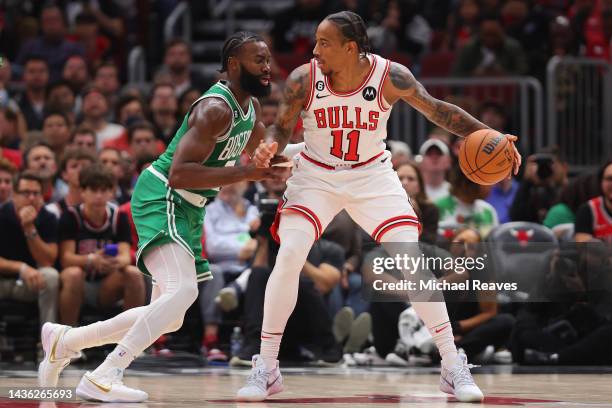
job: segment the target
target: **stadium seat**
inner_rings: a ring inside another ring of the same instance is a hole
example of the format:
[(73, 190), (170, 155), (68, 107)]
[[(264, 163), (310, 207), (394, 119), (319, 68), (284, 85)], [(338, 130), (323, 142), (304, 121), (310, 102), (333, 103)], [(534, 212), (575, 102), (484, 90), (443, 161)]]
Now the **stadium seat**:
[(510, 222), (494, 228), (487, 237), (487, 248), (493, 273), (497, 282), (517, 283), (519, 291), (498, 291), (498, 300), (501, 304), (513, 301), (525, 301), (528, 297), (528, 292), (546, 271), (548, 267), (549, 257), (552, 251), (558, 248), (558, 241), (553, 232), (543, 225), (527, 222)]
[(455, 52), (451, 51), (442, 51), (438, 52), (435, 52), (424, 54), (420, 61), (421, 69), (420, 76), (424, 78), (435, 77), (448, 77), (455, 61)]

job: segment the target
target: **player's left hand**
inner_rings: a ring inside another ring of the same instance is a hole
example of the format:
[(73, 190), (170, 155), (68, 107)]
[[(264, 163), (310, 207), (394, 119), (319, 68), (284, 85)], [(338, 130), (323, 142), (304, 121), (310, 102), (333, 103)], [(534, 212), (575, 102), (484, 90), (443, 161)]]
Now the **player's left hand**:
[(518, 139), (518, 137), (513, 135), (508, 134), (504, 135), (508, 138), (510, 143), (512, 144), (514, 156), (513, 167), (513, 175), (517, 175), (519, 170), (522, 163), (522, 157), (517, 148), (515, 143)]
[(259, 145), (256, 149), (252, 157), (256, 167), (270, 167), (270, 161), (276, 153), (278, 149), (278, 142), (266, 143), (262, 140)]

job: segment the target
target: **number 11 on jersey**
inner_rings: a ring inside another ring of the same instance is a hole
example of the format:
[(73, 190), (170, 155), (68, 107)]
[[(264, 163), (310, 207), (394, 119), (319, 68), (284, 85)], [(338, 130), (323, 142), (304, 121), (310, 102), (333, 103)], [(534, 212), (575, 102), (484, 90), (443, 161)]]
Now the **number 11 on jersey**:
[(359, 161), (358, 148), (359, 143), (360, 131), (358, 130), (353, 130), (347, 133), (346, 136), (349, 142), (348, 145), (348, 150), (345, 154), (343, 151), (343, 146), (344, 130), (335, 130), (330, 133), (333, 138), (332, 142), (332, 146), (329, 153), (338, 158), (342, 159), (346, 161)]

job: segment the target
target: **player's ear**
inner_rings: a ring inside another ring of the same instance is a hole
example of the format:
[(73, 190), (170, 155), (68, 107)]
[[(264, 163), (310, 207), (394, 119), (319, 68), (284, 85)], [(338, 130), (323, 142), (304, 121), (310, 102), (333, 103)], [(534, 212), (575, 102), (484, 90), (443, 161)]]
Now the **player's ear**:
[(238, 69), (240, 64), (237, 57), (233, 56), (229, 56), (231, 57), (228, 57), (228, 70), (233, 69)]

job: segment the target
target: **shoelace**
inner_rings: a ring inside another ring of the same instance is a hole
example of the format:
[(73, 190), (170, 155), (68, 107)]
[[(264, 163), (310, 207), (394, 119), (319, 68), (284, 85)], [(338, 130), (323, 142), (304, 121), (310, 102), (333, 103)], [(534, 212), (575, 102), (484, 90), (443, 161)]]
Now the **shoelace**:
[(472, 376), (470, 370), (471, 368), (480, 367), (479, 365), (467, 364), (466, 362), (462, 362), (460, 369), (451, 371), (451, 375), (453, 378), (453, 385), (470, 385), (475, 384)]
[(268, 373), (265, 369), (255, 368), (251, 373), (247, 379), (247, 383), (255, 386), (265, 391), (267, 388)]

